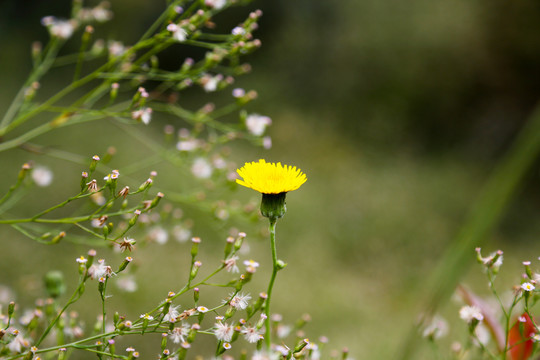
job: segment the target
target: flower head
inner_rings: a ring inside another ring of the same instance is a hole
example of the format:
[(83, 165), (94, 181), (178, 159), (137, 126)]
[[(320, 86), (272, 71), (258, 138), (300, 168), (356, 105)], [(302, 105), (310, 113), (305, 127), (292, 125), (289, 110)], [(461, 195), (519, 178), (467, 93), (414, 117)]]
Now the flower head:
[(284, 193), (298, 189), (307, 179), (306, 175), (298, 168), (278, 163), (268, 163), (261, 158), (258, 162), (247, 163), (241, 168), (236, 171), (244, 180), (237, 179), (236, 182), (241, 185), (252, 189), (264, 194), (277, 194)]

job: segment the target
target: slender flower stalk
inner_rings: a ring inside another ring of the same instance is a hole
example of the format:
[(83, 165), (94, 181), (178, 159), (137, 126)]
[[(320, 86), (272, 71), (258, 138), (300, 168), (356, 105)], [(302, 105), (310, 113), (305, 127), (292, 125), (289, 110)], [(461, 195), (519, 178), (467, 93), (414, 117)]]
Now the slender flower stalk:
[(276, 244), (275, 233), (277, 218), (270, 218), (270, 223), (269, 227), (272, 255), (272, 260), (273, 268), (272, 273), (267, 292), (267, 296), (266, 303), (264, 307), (264, 312), (266, 316), (265, 323), (265, 339), (268, 350), (269, 348), (270, 350), (271, 342), (270, 311), (270, 307), (272, 292), (273, 287), (277, 273), (280, 269), (278, 262)]
[(307, 179), (306, 175), (298, 168), (278, 163), (268, 163), (264, 160), (260, 158), (259, 162), (246, 163), (243, 167), (236, 171), (243, 179), (237, 179), (236, 182), (241, 185), (252, 189), (262, 193), (261, 210), (261, 214), (269, 219), (269, 227), (273, 266), (272, 273), (267, 292), (267, 298), (264, 306), (265, 322), (265, 340), (268, 352), (271, 346), (270, 308), (272, 292), (277, 272), (284, 267), (283, 262), (279, 261), (277, 255), (275, 231), (277, 220), (285, 215), (286, 209), (285, 199), (287, 192), (298, 189)]

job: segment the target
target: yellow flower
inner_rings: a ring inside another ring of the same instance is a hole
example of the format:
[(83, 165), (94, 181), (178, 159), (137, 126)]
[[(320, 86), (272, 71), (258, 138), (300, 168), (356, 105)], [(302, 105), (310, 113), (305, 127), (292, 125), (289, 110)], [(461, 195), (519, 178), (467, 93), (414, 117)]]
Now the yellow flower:
[(264, 160), (260, 158), (259, 162), (246, 163), (243, 167), (236, 171), (244, 180), (238, 179), (235, 181), (241, 185), (252, 189), (264, 194), (277, 194), (284, 193), (298, 189), (307, 179), (306, 175), (299, 169), (295, 167), (284, 165), (280, 163), (268, 163)]

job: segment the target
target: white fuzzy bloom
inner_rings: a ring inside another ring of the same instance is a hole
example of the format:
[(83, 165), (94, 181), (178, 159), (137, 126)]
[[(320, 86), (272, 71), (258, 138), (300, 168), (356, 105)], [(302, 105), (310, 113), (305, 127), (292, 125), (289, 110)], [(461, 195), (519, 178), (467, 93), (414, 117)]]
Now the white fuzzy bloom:
[(245, 94), (245, 90), (241, 88), (234, 88), (232, 92), (232, 96), (236, 98), (240, 98), (244, 96)]
[(32, 178), (33, 180), (38, 186), (43, 187), (49, 186), (52, 182), (53, 178), (53, 174), (51, 170), (46, 167), (42, 166), (36, 166), (32, 171)]
[(234, 28), (233, 29), (231, 33), (236, 36), (243, 35), (245, 35), (246, 31), (244, 28), (238, 26)]
[(176, 344), (185, 342), (185, 338), (189, 333), (189, 328), (190, 330), (189, 324), (183, 322), (181, 327), (176, 327), (171, 331), (169, 333), (169, 338)]
[(280, 358), (278, 353), (274, 353), (272, 354), (266, 352), (266, 351), (260, 350), (262, 351), (255, 351), (252, 356), (251, 359), (252, 360), (276, 360)]
[(207, 75), (202, 78), (202, 82), (204, 90), (207, 92), (212, 92), (216, 91), (219, 83), (223, 78), (224, 77), (220, 74), (217, 75), (213, 77)]
[(262, 339), (263, 339), (263, 337), (256, 328), (252, 327), (243, 327), (243, 328), (241, 332), (244, 336), (245, 340), (249, 342), (250, 343), (255, 343)]
[(173, 235), (176, 240), (181, 243), (184, 243), (188, 241), (192, 236), (192, 232), (188, 229), (179, 225), (178, 225), (173, 228)]
[(263, 135), (265, 131), (267, 126), (271, 125), (272, 121), (269, 117), (256, 114), (250, 114), (246, 119), (246, 126), (249, 132), (255, 136), (259, 136)]
[(268, 150), (269, 149), (272, 147), (272, 140), (270, 136), (267, 136), (263, 137), (263, 147)]
[(215, 325), (214, 333), (216, 337), (218, 340), (227, 342), (231, 341), (234, 331), (233, 326), (229, 324), (220, 322), (216, 322)]
[(135, 292), (138, 288), (137, 284), (133, 275), (126, 275), (119, 277), (115, 282), (116, 286), (120, 289), (126, 292)]
[(444, 320), (441, 316), (435, 315), (423, 330), (423, 336), (427, 338), (438, 339), (444, 336), (448, 333), (448, 324), (445, 319)]
[(187, 38), (187, 34), (186, 30), (176, 24), (170, 24), (167, 26), (167, 30), (172, 33), (172, 37), (177, 41), (180, 42), (184, 42)]
[(151, 121), (152, 109), (147, 107), (144, 107), (140, 109), (132, 112), (132, 118), (135, 120), (139, 120), (143, 122), (144, 124), (148, 125), (150, 121)]
[[(491, 338), (490, 332), (486, 326), (481, 323), (475, 328), (475, 333), (478, 340), (483, 346), (487, 346)], [(478, 345), (476, 339), (474, 339), (475, 344)]]
[(282, 324), (279, 324), (277, 327), (277, 334), (278, 338), (282, 339), (287, 337), (291, 332), (292, 329), (291, 326)]
[(92, 9), (91, 12), (92, 17), (98, 22), (105, 22), (113, 18), (113, 13), (102, 5), (100, 3), (100, 6), (98, 6)]
[(126, 48), (121, 42), (117, 41), (110, 41), (108, 44), (108, 50), (111, 56), (114, 57), (119, 56), (125, 53), (126, 49)]
[(177, 317), (180, 316), (180, 312), (176, 309), (180, 308), (179, 304), (178, 306), (170, 306), (168, 311), (165, 315), (163, 319), (163, 321), (168, 322), (175, 322)]
[(52, 36), (57, 37), (63, 39), (67, 39), (71, 37), (75, 29), (75, 22), (66, 20), (61, 20), (54, 18), (56, 17), (49, 16), (42, 18), (41, 23), (48, 28), (49, 32)]
[(227, 0), (206, 0), (205, 3), (206, 5), (215, 9), (218, 10), (222, 9), (227, 4)]
[(471, 323), (473, 320), (482, 321), (484, 317), (479, 308), (475, 306), (463, 306), (460, 310), (459, 312), (460, 318), (464, 320), (468, 323)]
[(212, 176), (213, 169), (211, 165), (205, 158), (200, 157), (196, 159), (195, 160), (191, 168), (191, 170), (194, 176), (198, 178), (205, 179), (210, 178), (211, 174)]
[(94, 264), (88, 269), (88, 273), (92, 279), (96, 279), (104, 278), (108, 277), (113, 274), (112, 270), (110, 266), (105, 265), (105, 261), (103, 259), (99, 259), (101, 260), (98, 260), (98, 265)]
[[(243, 310), (247, 308), (248, 306), (248, 301), (251, 300), (251, 296), (249, 294), (239, 293), (234, 296), (229, 302), (230, 306), (231, 306), (238, 310)], [(230, 294), (231, 297), (234, 294)], [(226, 300), (225, 303), (227, 302)]]
[(196, 139), (188, 139), (184, 140), (179, 140), (176, 146), (179, 151), (185, 151), (187, 152), (192, 151), (198, 148), (199, 144), (198, 140)]
[(29, 341), (24, 338), (18, 331), (17, 334), (13, 339), (7, 346), (10, 351), (14, 353), (18, 353), (22, 352), (23, 348), (26, 348), (30, 346), (30, 345)]
[(155, 242), (161, 245), (167, 243), (169, 235), (167, 231), (163, 228), (159, 226), (156, 226), (151, 229), (148, 234), (148, 237)]
[(225, 267), (227, 271), (227, 272), (238, 273), (239, 271), (239, 269), (237, 265), (238, 256), (233, 256), (224, 261)]

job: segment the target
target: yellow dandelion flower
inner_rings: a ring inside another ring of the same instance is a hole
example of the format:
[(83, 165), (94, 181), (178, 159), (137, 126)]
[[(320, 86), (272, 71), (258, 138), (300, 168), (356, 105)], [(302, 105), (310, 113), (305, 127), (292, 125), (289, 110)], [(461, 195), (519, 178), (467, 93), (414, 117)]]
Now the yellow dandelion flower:
[(241, 185), (252, 189), (264, 194), (277, 194), (284, 193), (298, 189), (307, 179), (306, 175), (299, 169), (293, 166), (283, 165), (280, 163), (268, 163), (264, 160), (260, 158), (259, 162), (246, 163), (243, 167), (236, 171), (244, 180), (238, 179), (235, 181)]
[(298, 189), (307, 179), (306, 175), (299, 169), (279, 163), (268, 163), (264, 160), (260, 158), (259, 162), (246, 163), (243, 167), (236, 171), (243, 179), (237, 179), (236, 182), (241, 185), (252, 189), (262, 193), (261, 213), (264, 216), (274, 220), (283, 217), (286, 211), (285, 200), (286, 193)]

